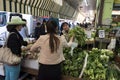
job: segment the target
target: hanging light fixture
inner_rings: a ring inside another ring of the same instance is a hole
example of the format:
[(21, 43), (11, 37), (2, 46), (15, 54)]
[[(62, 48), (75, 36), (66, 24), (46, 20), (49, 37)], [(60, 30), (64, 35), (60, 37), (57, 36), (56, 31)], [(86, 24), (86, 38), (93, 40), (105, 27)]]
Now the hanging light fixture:
[(89, 1), (85, 0), (85, 5), (88, 6), (88, 2)]

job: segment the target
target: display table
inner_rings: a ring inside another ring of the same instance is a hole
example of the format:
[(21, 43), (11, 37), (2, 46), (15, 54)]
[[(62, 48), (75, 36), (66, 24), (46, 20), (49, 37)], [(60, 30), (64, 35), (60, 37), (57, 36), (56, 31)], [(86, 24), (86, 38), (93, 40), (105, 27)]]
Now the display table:
[(110, 38), (105, 38), (101, 39), (99, 38), (95, 38), (95, 47), (98, 48), (102, 49), (106, 49), (109, 44), (111, 40)]
[[(23, 59), (22, 64), (21, 71), (24, 72), (28, 74), (30, 74), (35, 76), (35, 80), (38, 80), (38, 76), (39, 64), (37, 60), (35, 59)], [(62, 76), (62, 80), (82, 80), (82, 79), (70, 77), (71, 76)], [(23, 80), (25, 79), (23, 78), (19, 80)], [(24, 75), (22, 76), (24, 77)]]
[(38, 74), (38, 70), (30, 68), (24, 67), (22, 67), (21, 70), (23, 72), (33, 75), (37, 76)]
[(39, 65), (38, 61), (35, 59), (24, 59), (22, 63), (22, 66), (21, 71), (23, 72), (27, 72), (25, 73), (31, 74), (37, 76), (38, 75)]
[(85, 44), (94, 44), (95, 41), (93, 40), (89, 41), (91, 40), (87, 40), (86, 42), (85, 40)]
[(109, 38), (105, 38), (101, 39), (99, 38), (95, 38), (95, 41), (100, 42), (102, 41), (104, 43), (110, 43), (111, 39)]

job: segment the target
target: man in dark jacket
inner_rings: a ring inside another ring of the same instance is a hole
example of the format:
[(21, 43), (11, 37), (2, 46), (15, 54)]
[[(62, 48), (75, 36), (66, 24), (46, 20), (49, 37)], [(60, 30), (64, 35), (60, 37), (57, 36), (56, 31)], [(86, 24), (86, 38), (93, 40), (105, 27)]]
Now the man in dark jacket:
[(46, 20), (44, 18), (42, 25), (38, 22), (36, 27), (35, 30), (35, 39), (37, 40), (40, 36), (41, 35), (45, 35), (47, 33), (46, 24)]

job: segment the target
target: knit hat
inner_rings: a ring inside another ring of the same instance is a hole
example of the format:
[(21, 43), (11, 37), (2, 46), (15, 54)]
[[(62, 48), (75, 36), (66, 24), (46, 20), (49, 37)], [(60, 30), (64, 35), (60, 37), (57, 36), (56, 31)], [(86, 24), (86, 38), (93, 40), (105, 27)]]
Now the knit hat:
[(18, 16), (12, 16), (11, 21), (6, 24), (11, 25), (22, 25), (27, 23), (25, 21), (21, 21), (23, 20)]

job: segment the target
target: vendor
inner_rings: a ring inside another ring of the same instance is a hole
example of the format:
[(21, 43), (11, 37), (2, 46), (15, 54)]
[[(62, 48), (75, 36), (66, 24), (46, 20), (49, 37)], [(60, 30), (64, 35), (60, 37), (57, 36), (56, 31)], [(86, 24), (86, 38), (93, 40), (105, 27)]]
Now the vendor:
[(63, 22), (61, 26), (61, 31), (60, 35), (64, 35), (67, 41), (69, 41), (69, 34), (68, 36), (69, 28), (69, 24), (67, 22)]

